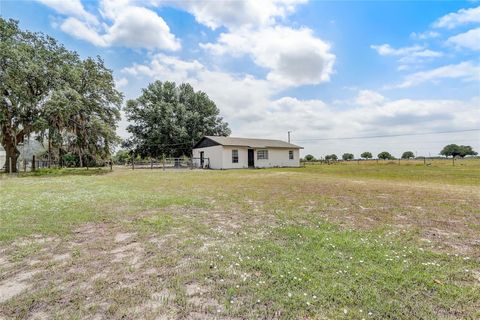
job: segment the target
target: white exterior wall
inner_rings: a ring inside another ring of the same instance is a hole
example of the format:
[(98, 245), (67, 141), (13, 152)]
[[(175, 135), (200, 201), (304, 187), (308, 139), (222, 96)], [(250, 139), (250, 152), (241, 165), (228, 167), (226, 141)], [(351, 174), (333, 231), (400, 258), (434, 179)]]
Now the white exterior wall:
[[(210, 167), (212, 169), (235, 169), (248, 168), (248, 147), (241, 147), (223, 146), (219, 145), (215, 146), (193, 149), (193, 158), (200, 158), (200, 152), (204, 150), (204, 157), (209, 159)], [(300, 158), (299, 149), (268, 148), (268, 159), (264, 160), (257, 160), (257, 150), (264, 150), (262, 149), (254, 149), (254, 163), (256, 168), (283, 167), (300, 167)], [(238, 163), (232, 163), (232, 150), (238, 150), (239, 159)], [(289, 159), (289, 151), (293, 149), (294, 157), (293, 161)]]
[[(300, 162), (299, 149), (270, 148), (266, 148), (268, 149), (268, 159), (262, 160), (257, 160), (257, 151), (262, 149), (254, 149), (255, 163), (255, 167), (259, 168), (278, 167), (300, 167)], [(293, 149), (294, 159), (292, 160), (289, 159), (289, 151)]]
[[(218, 146), (214, 146), (195, 149), (193, 149), (193, 157), (196, 158), (200, 158), (200, 152), (203, 151), (204, 153), (204, 158), (208, 158), (209, 160), (209, 164), (211, 169), (223, 169), (223, 146), (219, 145)], [(197, 159), (196, 162), (200, 162)]]
[(5, 164), (6, 160), (6, 152), (2, 150), (0, 150), (0, 172), (1, 170)]
[[(223, 169), (235, 169), (248, 168), (248, 148), (244, 147), (240, 147), (224, 146), (223, 149)], [(232, 150), (238, 150), (238, 163), (233, 163), (232, 160)]]

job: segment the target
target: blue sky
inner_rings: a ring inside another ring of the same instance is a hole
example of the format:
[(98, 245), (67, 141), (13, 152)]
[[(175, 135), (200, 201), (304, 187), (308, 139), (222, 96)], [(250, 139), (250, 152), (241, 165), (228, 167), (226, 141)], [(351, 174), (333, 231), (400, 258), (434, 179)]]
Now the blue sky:
[[(385, 149), (398, 156), (405, 150), (415, 151), (420, 155), (436, 155), (446, 143), (469, 144), (480, 150), (480, 131), (354, 140), (313, 140), (319, 138), (357, 137), (452, 131), (480, 128), (480, 3), (473, 1), (422, 1), (308, 1), (302, 0), (222, 1), (112, 0), (91, 1), (71, 0), (39, 0), (35, 1), (0, 1), (1, 17), (18, 19), (22, 28), (47, 33), (84, 57), (100, 55), (113, 70), (118, 87), (128, 99), (137, 97), (142, 87), (155, 80), (189, 82), (197, 89), (205, 91), (216, 103), (235, 136), (262, 137), (286, 139), (287, 131), (292, 131), (293, 141), (305, 147), (304, 152), (320, 156), (330, 153), (352, 152), (357, 155), (368, 150), (375, 154)], [(122, 119), (118, 132), (126, 137), (126, 121)]]

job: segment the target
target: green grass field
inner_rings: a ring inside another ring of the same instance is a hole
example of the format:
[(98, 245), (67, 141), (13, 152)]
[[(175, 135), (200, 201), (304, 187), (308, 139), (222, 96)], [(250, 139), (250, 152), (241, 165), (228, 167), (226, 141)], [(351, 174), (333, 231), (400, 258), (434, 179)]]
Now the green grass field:
[(453, 167), (450, 162), (433, 162), (429, 167), (415, 162), (400, 165), (393, 163), (345, 163), (333, 165), (309, 165), (304, 168), (218, 171), (131, 170), (118, 167), (113, 172), (70, 170), (26, 174), (20, 177), (0, 176), (0, 318), (64, 319), (117, 318), (249, 319), (254, 318), (279, 319), (480, 319), (480, 160), (464, 160)]

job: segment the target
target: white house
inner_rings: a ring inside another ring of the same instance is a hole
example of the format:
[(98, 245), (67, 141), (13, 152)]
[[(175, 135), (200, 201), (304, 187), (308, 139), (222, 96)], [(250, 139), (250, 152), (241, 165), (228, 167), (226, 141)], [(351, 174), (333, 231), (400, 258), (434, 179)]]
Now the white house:
[(193, 146), (193, 155), (196, 166), (207, 167), (213, 169), (258, 168), (279, 167), (300, 167), (300, 159), (299, 150), (304, 148), (299, 146), (279, 140), (240, 138), (233, 137), (213, 136), (205, 136)]

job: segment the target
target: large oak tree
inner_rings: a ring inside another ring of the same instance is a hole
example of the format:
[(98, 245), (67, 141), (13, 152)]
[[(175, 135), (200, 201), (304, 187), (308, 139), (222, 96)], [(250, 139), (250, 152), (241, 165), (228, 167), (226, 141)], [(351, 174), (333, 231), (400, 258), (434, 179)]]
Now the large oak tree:
[(474, 151), (472, 147), (463, 145), (449, 144), (451, 145), (447, 145), (441, 150), (440, 155), (443, 155), (447, 157), (451, 156), (454, 157), (459, 157), (464, 158), (465, 156), (472, 155), (477, 155), (478, 153)]
[(31, 137), (48, 138), (49, 150), (52, 143), (69, 151), (73, 149), (80, 159), (80, 165), (84, 153), (104, 156), (110, 153), (111, 146), (117, 139), (115, 133), (116, 123), (120, 118), (119, 112), (123, 95), (116, 90), (111, 70), (107, 69), (100, 58), (81, 60), (76, 53), (68, 50), (54, 39), (44, 34), (20, 30), (16, 21), (0, 19), (0, 141), (6, 152), (7, 161), (5, 166), (6, 170), (16, 171), (16, 164), (19, 154), (18, 145)]
[(132, 137), (126, 144), (132, 151), (143, 156), (159, 157), (164, 156), (172, 156), (176, 157), (191, 154), (193, 144), (205, 135), (217, 135), (228, 136), (231, 132), (227, 124), (219, 115), (219, 109), (206, 93), (200, 91), (196, 92), (190, 84), (182, 84), (178, 86), (173, 82), (167, 82), (155, 81), (142, 90), (141, 96), (134, 100), (129, 100), (125, 110), (127, 118), (131, 123), (126, 130), (131, 133)]

